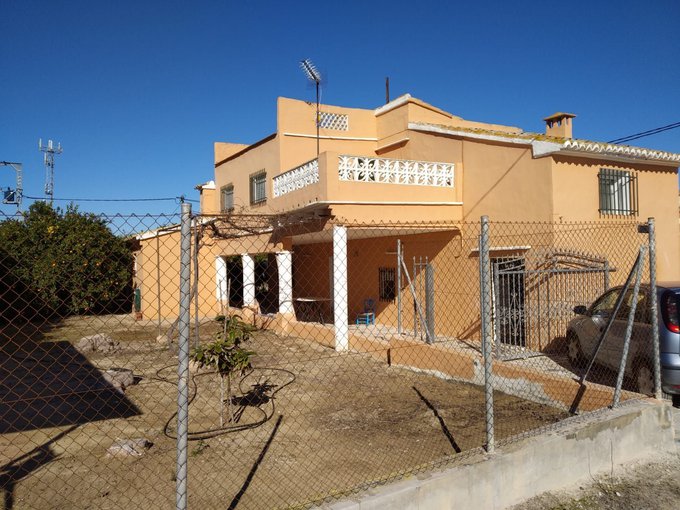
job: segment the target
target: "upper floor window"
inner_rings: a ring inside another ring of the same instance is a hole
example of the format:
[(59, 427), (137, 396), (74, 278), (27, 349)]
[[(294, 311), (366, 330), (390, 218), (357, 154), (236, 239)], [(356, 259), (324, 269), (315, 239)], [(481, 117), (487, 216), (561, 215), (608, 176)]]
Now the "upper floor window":
[(598, 174), (599, 188), (599, 213), (609, 215), (638, 215), (638, 210), (637, 177), (634, 173), (629, 171), (608, 169), (602, 168)]
[(266, 171), (260, 171), (250, 176), (250, 204), (256, 204), (261, 203), (266, 201)]
[(221, 212), (228, 212), (233, 211), (234, 207), (234, 187), (232, 183), (228, 185), (224, 186), (220, 189), (220, 202)]

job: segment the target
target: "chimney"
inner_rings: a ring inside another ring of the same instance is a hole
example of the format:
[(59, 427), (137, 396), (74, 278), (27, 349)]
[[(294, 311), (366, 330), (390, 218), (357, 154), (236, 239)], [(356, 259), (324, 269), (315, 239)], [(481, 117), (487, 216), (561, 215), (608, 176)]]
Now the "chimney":
[(558, 112), (543, 119), (546, 123), (546, 135), (548, 136), (562, 138), (573, 138), (572, 133), (573, 123), (572, 119), (576, 117), (576, 115), (568, 113)]

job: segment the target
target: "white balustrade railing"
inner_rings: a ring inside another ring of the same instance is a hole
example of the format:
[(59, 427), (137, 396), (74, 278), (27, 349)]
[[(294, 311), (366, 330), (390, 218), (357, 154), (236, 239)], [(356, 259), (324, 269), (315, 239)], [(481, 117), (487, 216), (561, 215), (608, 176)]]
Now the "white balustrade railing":
[(454, 164), (449, 163), (403, 160), (358, 156), (340, 155), (339, 160), (339, 180), (346, 181), (366, 182), (423, 186), (446, 187), (454, 188)]
[(315, 183), (319, 182), (319, 172), (318, 159), (315, 159), (300, 166), (274, 177), (273, 182), (273, 193), (274, 197), (279, 197), (296, 190), (304, 188)]

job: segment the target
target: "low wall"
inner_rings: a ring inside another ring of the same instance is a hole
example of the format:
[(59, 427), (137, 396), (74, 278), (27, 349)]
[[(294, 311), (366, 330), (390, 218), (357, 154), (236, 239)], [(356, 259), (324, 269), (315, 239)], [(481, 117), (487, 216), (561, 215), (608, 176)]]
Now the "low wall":
[[(359, 330), (350, 330), (348, 337), (350, 351), (368, 355), (386, 364), (429, 373), (436, 376), (480, 385), (484, 385), (483, 359), (479, 351), (465, 343), (444, 343), (426, 344), (420, 340), (389, 334), (379, 338)], [(575, 375), (556, 374), (539, 368), (514, 365), (495, 360), (493, 364), (494, 385), (497, 390), (528, 400), (566, 410), (591, 411), (611, 405), (613, 394), (613, 388), (589, 382), (581, 385)], [(265, 329), (269, 329), (281, 335), (291, 335), (316, 342), (326, 347), (335, 348), (335, 334), (333, 325), (310, 322), (297, 321), (293, 315), (262, 316), (246, 308), (240, 310), (230, 309), (233, 314), (234, 310), (245, 320)], [(621, 401), (639, 398), (638, 394), (623, 390), (621, 394)]]
[(624, 463), (657, 456), (675, 451), (671, 411), (669, 404), (651, 400), (629, 402), (614, 410), (605, 410), (586, 416), (566, 420), (547, 432), (498, 447), (493, 455), (480, 455), (466, 464), (439, 471), (424, 474), (368, 491), (357, 497), (317, 507), (329, 510), (353, 510), (404, 509), (433, 510), (473, 508), (495, 510), (507, 508), (546, 491), (560, 489), (586, 481), (599, 474), (620, 472)]

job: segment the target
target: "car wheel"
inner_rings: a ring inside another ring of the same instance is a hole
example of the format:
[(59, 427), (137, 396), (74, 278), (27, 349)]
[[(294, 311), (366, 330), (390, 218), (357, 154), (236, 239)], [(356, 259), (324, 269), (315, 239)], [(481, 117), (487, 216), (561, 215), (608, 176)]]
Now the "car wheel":
[(643, 360), (639, 360), (636, 364), (635, 378), (636, 388), (639, 393), (650, 396), (655, 394), (654, 373), (651, 364), (647, 361)]
[(567, 336), (567, 347), (569, 360), (572, 365), (577, 368), (581, 368), (585, 366), (585, 362), (586, 360), (581, 347), (580, 342), (576, 334), (570, 331)]
[(680, 408), (680, 395), (672, 395), (672, 403), (674, 407), (679, 408)]

